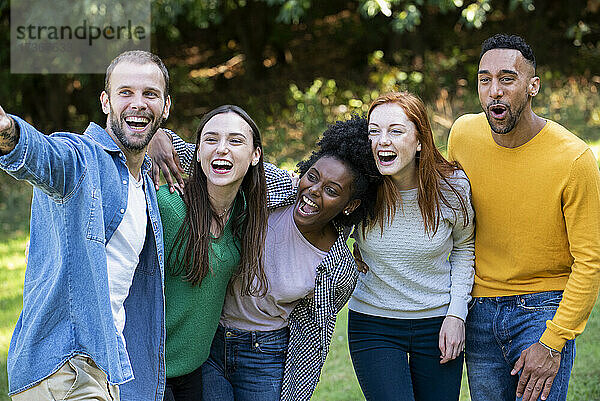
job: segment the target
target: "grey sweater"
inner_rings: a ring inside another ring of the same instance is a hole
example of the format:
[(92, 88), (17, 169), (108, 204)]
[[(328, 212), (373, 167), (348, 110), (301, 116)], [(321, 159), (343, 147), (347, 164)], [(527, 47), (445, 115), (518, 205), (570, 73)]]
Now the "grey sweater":
[[(468, 207), (469, 224), (464, 228), (462, 214), (442, 205), (442, 215), (437, 232), (432, 236), (425, 232), (423, 219), (417, 201), (417, 188), (401, 192), (401, 202), (391, 223), (382, 232), (377, 226), (362, 236), (361, 227), (357, 228), (355, 236), (364, 261), (370, 268), (368, 272), (359, 276), (358, 283), (349, 303), (350, 310), (366, 314), (390, 318), (413, 319), (452, 315), (465, 320), (474, 276), (474, 213), (471, 206), (470, 186), (463, 171), (457, 170), (451, 180), (453, 185), (463, 195)], [(447, 187), (444, 193), (451, 204), (459, 206), (456, 196)]]

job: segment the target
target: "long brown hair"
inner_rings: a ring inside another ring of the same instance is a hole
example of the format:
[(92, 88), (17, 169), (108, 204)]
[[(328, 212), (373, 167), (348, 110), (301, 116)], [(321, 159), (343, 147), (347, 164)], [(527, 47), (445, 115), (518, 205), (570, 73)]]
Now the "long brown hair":
[[(264, 245), (267, 227), (266, 184), (262, 152), (259, 161), (255, 166), (250, 165), (237, 194), (231, 216), (233, 234), (235, 239), (241, 243), (240, 260), (234, 279), (242, 280), (242, 294), (251, 295), (263, 295), (267, 289), (267, 281), (263, 266)], [(176, 237), (174, 246), (169, 255), (170, 259), (175, 253), (174, 274), (183, 276), (186, 281), (199, 286), (212, 268), (209, 259), (209, 249), (212, 239), (210, 228), (213, 221), (217, 222), (218, 232), (222, 232), (224, 224), (210, 203), (207, 185), (207, 178), (203, 171), (200, 163), (194, 158), (191, 174), (185, 184), (183, 199), (187, 207), (186, 215)], [(207, 122), (216, 115), (231, 112), (235, 113), (247, 122), (251, 128), (254, 148), (262, 148), (260, 132), (256, 124), (244, 110), (234, 105), (223, 105), (206, 113), (202, 118), (196, 132), (196, 147), (195, 154), (197, 154), (202, 131)]]
[[(400, 105), (405, 112), (409, 120), (413, 122), (416, 127), (416, 135), (422, 149), (416, 153), (416, 162), (418, 185), (418, 194), (417, 198), (426, 231), (432, 236), (436, 234), (439, 224), (442, 204), (448, 207), (455, 213), (460, 210), (463, 216), (463, 223), (465, 227), (469, 222), (466, 201), (461, 194), (449, 180), (455, 170), (461, 169), (457, 162), (450, 162), (443, 157), (435, 145), (431, 128), (424, 104), (420, 98), (408, 92), (391, 92), (379, 96), (370, 106), (367, 117), (368, 120), (373, 110), (382, 104), (393, 103)], [(393, 219), (400, 196), (398, 189), (391, 176), (384, 176), (382, 181), (377, 190), (377, 199), (375, 207), (375, 218), (369, 220), (366, 229), (369, 230), (378, 224), (383, 232), (384, 225), (389, 224)], [(458, 208), (452, 205), (444, 194), (446, 188), (453, 192), (459, 203)], [(363, 225), (363, 235), (365, 230)]]

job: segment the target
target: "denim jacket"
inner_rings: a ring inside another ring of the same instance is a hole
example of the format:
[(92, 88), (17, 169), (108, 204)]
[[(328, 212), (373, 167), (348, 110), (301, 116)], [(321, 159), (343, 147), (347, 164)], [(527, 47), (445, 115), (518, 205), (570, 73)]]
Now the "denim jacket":
[(146, 156), (142, 168), (148, 215), (146, 239), (125, 305), (126, 321), (124, 332), (127, 350), (114, 325), (110, 303), (105, 246), (122, 220), (127, 204), (129, 174), (124, 155), (106, 131), (92, 122), (83, 135), (60, 132), (47, 137), (18, 117), (12, 116), (20, 128), (20, 138), (15, 150), (0, 158), (0, 167), (16, 178), (29, 181), (34, 187), (31, 216), (29, 257), (25, 274), (22, 311), (11, 340), (7, 362), (10, 395), (21, 392), (35, 385), (56, 371), (71, 357), (77, 354), (89, 356), (107, 374), (109, 383), (120, 385), (121, 400), (162, 400), (165, 380), (164, 343), (163, 247), (162, 231), (154, 186), (148, 174), (151, 162)]

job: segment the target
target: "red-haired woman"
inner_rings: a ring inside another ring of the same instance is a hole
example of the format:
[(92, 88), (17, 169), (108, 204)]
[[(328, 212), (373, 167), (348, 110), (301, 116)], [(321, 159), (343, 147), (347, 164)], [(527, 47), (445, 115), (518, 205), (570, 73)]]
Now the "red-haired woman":
[(378, 188), (374, 219), (356, 230), (356, 248), (360, 269), (368, 272), (361, 276), (349, 304), (348, 334), (351, 357), (360, 385), (367, 400), (458, 400), (463, 366), (464, 325), (474, 274), (473, 211), (470, 202), (470, 185), (464, 173), (458, 166), (447, 161), (436, 148), (424, 104), (418, 97), (406, 92), (393, 92), (381, 96), (372, 103), (368, 113), (368, 132), (375, 162), (384, 179)]

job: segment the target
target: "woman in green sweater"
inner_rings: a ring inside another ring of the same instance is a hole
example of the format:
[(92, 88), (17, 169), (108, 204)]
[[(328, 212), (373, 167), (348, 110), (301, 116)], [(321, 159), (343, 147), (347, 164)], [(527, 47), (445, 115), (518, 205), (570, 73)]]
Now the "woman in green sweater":
[[(171, 193), (165, 185), (158, 190), (158, 202), (164, 230), (165, 267), (166, 351), (167, 380), (164, 400), (201, 400), (201, 382), (200, 366), (207, 358), (218, 323), (228, 283), (234, 274), (244, 294), (260, 295), (267, 289), (262, 263), (263, 248), (267, 219), (266, 184), (259, 129), (247, 113), (237, 106), (225, 105), (208, 112), (201, 120), (196, 134), (195, 157), (183, 196), (177, 192)], [(270, 171), (271, 180), (291, 181), (287, 175)], [(287, 185), (278, 185), (279, 190)], [(283, 190), (281, 197), (287, 196)], [(291, 182), (287, 187), (291, 190)]]

